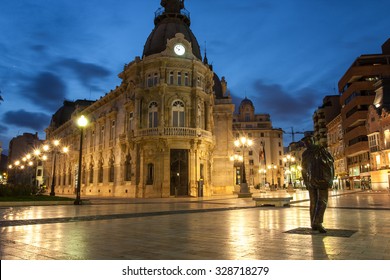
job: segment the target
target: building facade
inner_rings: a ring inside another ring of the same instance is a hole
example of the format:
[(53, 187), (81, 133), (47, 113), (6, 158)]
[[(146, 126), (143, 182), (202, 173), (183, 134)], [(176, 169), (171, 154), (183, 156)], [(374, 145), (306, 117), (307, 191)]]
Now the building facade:
[(389, 188), (390, 184), (390, 76), (386, 78), (383, 78), (375, 84), (376, 92), (376, 96), (374, 102), (374, 104), (369, 107), (369, 111), (367, 119), (367, 125), (370, 154), (370, 162), (369, 167), (370, 179), (367, 183), (368, 187), (370, 187), (374, 190), (385, 190)]
[(332, 120), (338, 115), (340, 114), (340, 108), (341, 110), (340, 101), (340, 95), (330, 95), (324, 97), (322, 106), (318, 107), (318, 109), (314, 112), (313, 116), (314, 128), (314, 138), (316, 139), (317, 143), (325, 147), (328, 145), (327, 140), (327, 124)]
[[(202, 58), (200, 48), (196, 38), (190, 28), (190, 19), (182, 1), (161, 1), (162, 8), (155, 13), (155, 26), (145, 43), (142, 57), (137, 57), (125, 66), (119, 77), (123, 80), (117, 88), (91, 104), (82, 104), (74, 108), (67, 121), (60, 123), (53, 121), (46, 131), (48, 140), (60, 139), (63, 144), (69, 146), (71, 152), (57, 158), (55, 193), (68, 194), (74, 192), (77, 180), (81, 180), (81, 195), (92, 195), (134, 197), (208, 196), (215, 194), (230, 194), (234, 191), (233, 166), (229, 158), (233, 149), (233, 140), (232, 125), (234, 106), (226, 88), (226, 80), (221, 81), (207, 61), (207, 57)], [(83, 132), (83, 139), (81, 169), (81, 178), (77, 178), (80, 135), (80, 131), (74, 123), (79, 115), (85, 115), (90, 122)]]
[(389, 39), (382, 47), (382, 54), (362, 55), (356, 59), (340, 80), (338, 84), (340, 94), (341, 113), (345, 151), (349, 176), (349, 183), (354, 188), (360, 188), (362, 182), (369, 181), (370, 167), (370, 153), (368, 139), (368, 133), (366, 124), (369, 108), (374, 102), (376, 93), (375, 90), (375, 84), (379, 82), (385, 77), (390, 76), (390, 62)]
[[(255, 114), (255, 108), (251, 100), (245, 98), (240, 104), (238, 111), (233, 117), (233, 134), (235, 139), (242, 137), (246, 137), (253, 140), (253, 146), (244, 151), (240, 150), (235, 151), (240, 154), (245, 153), (244, 160), (245, 162), (248, 184), (254, 186), (258, 185), (262, 186), (267, 183), (271, 185), (281, 186), (284, 184), (283, 175), (283, 131), (279, 128), (273, 128), (270, 116), (269, 114)], [(235, 163), (235, 183), (238, 185), (241, 179), (241, 164)]]
[(334, 158), (335, 180), (333, 186), (337, 189), (346, 189), (349, 181), (347, 165), (344, 150), (343, 132), (341, 118), (340, 114), (332, 120), (327, 124), (327, 144), (328, 150)]
[(45, 178), (44, 179), (43, 163), (42, 159), (36, 156), (32, 158), (31, 165), (26, 165), (26, 158), (25, 158), (27, 154), (32, 154), (33, 151), (42, 146), (43, 140), (39, 140), (38, 133), (23, 133), (23, 134), (13, 138), (9, 144), (9, 153), (7, 166), (8, 168), (8, 183), (13, 184), (22, 184), (31, 185), (33, 184), (37, 186), (44, 184)]

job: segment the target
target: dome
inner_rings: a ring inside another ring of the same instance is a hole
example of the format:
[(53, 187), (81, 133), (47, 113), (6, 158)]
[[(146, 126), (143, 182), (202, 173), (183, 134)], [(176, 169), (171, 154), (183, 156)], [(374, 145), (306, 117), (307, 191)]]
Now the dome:
[(155, 21), (154, 19), (155, 26), (148, 38), (145, 44), (143, 52), (143, 56), (147, 56), (159, 53), (166, 49), (167, 40), (174, 38), (177, 33), (183, 34), (185, 39), (191, 44), (193, 53), (198, 59), (202, 60), (200, 48), (197, 40), (190, 28), (190, 21), (189, 12), (184, 9), (184, 2), (180, 2), (177, 0), (173, 0), (169, 1), (162, 1), (161, 4), (165, 9), (160, 8), (155, 14)]
[(254, 107), (253, 102), (246, 97), (244, 97), (246, 98), (242, 100), (240, 104), (240, 108), (243, 108), (244, 106), (248, 106), (248, 105), (252, 107), (253, 109)]

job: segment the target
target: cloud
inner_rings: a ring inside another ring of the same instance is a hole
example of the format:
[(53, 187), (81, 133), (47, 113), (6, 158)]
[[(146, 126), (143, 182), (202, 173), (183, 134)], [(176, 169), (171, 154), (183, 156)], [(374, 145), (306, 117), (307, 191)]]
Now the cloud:
[(108, 69), (96, 64), (82, 62), (76, 59), (72, 59), (66, 58), (68, 59), (62, 59), (53, 65), (54, 69), (60, 68), (69, 70), (76, 76), (80, 83), (86, 87), (86, 88), (90, 88), (92, 83), (96, 79), (102, 79), (110, 76), (112, 72), (108, 70)]
[(7, 133), (8, 129), (8, 127), (1, 124), (0, 125), (0, 132), (3, 133)]
[[(280, 127), (280, 123), (287, 127), (293, 127), (299, 130), (312, 130), (312, 116), (315, 109), (322, 104), (318, 104), (322, 100), (318, 100), (319, 92), (309, 88), (305, 88), (294, 91), (288, 91), (278, 84), (266, 84), (262, 79), (258, 79), (254, 82), (253, 86), (255, 94), (248, 96), (252, 101), (255, 107), (256, 112), (270, 114), (274, 127)], [(242, 96), (239, 100), (234, 93), (232, 93), (234, 102), (238, 104), (242, 101)]]
[(9, 111), (4, 114), (2, 119), (3, 123), (7, 123), (7, 125), (14, 125), (18, 127), (22, 127), (32, 129), (36, 131), (41, 131), (45, 129), (48, 125), (51, 117), (49, 115), (42, 113), (32, 112), (28, 112), (22, 109), (23, 110), (13, 111)]
[(45, 52), (48, 49), (47, 46), (46, 46), (42, 44), (37, 44), (33, 45), (29, 48), (35, 52), (40, 54)]
[(50, 72), (42, 72), (34, 77), (29, 79), (27, 84), (23, 85), (21, 92), (22, 96), (28, 99), (38, 106), (46, 110), (56, 111), (62, 104), (64, 99), (66, 99), (66, 86), (60, 77)]

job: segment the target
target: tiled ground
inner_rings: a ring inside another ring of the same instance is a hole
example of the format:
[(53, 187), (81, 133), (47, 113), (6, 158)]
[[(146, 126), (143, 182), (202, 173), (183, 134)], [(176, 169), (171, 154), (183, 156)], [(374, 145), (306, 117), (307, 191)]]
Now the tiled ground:
[(290, 208), (255, 208), (253, 200), (228, 197), (206, 199), (108, 200), (91, 199), (92, 204), (79, 206), (72, 205), (20, 207), (0, 207), (0, 256), (2, 260), (21, 259), (88, 259), (92, 260), (109, 259), (119, 260), (130, 259), (168, 260), (172, 259), (187, 260), (191, 259), (202, 260), (252, 260), (256, 259), (283, 260), (339, 259), (344, 260), (371, 259), (390, 259), (390, 196), (386, 193), (333, 193), (325, 217), (324, 225), (332, 232), (349, 231), (354, 232), (349, 238), (330, 234), (299, 234), (286, 232), (309, 227), (308, 203), (305, 199), (306, 192), (299, 192), (294, 195), (294, 203)]

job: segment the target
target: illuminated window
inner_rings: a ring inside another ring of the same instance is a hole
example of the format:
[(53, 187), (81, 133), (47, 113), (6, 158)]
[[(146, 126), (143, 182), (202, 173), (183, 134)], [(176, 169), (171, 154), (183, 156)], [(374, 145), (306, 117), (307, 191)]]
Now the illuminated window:
[(376, 155), (376, 165), (379, 166), (380, 166), (381, 160), (380, 155)]
[(188, 73), (185, 73), (185, 86), (189, 86), (189, 78)]
[(151, 74), (150, 73), (147, 77), (147, 87), (152, 87), (153, 86), (153, 82)]
[(131, 156), (128, 154), (126, 157), (126, 158), (124, 166), (124, 171), (125, 181), (131, 181)]
[(93, 174), (94, 176), (93, 171), (93, 167), (94, 169), (93, 163), (90, 163), (89, 170), (89, 183), (92, 184), (93, 182)]
[(104, 125), (102, 126), (101, 127), (100, 136), (99, 140), (99, 144), (104, 146), (104, 137), (105, 129)]
[(147, 180), (146, 184), (151, 185), (153, 184), (154, 174), (154, 165), (151, 163), (150, 162), (147, 166)]
[(99, 161), (98, 172), (98, 183), (102, 183), (103, 181), (103, 160), (101, 160)]
[(177, 81), (178, 85), (181, 85), (182, 83), (182, 77), (181, 72), (178, 72), (177, 77)]
[(115, 128), (116, 124), (115, 120), (113, 120), (111, 121), (110, 134), (110, 140), (112, 141), (114, 139), (115, 133)]
[(130, 131), (134, 130), (134, 116), (133, 112), (131, 112), (129, 113), (129, 117), (128, 130)]
[(153, 84), (154, 86), (158, 85), (158, 73), (155, 73), (154, 76), (153, 80)]
[(115, 172), (114, 163), (114, 158), (111, 158), (109, 164), (109, 182), (114, 182), (114, 170)]
[(174, 83), (174, 72), (170, 72), (169, 77), (169, 84), (173, 85)]
[(184, 104), (182, 101), (178, 100), (176, 101), (174, 101), (172, 107), (172, 123), (173, 127), (184, 127), (185, 121), (185, 111)]
[(149, 106), (148, 114), (149, 120), (148, 118), (149, 123), (148, 126), (149, 128), (153, 128), (158, 126), (158, 106), (157, 102), (151, 102)]

